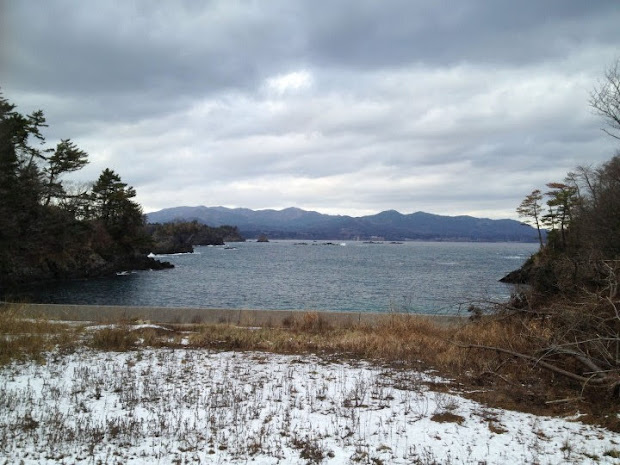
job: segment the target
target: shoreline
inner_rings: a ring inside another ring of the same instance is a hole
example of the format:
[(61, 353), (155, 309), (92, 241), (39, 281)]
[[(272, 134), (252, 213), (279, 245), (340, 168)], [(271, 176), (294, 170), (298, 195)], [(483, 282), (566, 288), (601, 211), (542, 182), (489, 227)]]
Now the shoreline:
[(334, 327), (345, 327), (362, 324), (373, 325), (395, 316), (427, 318), (447, 326), (464, 324), (467, 320), (467, 316), (402, 313), (356, 312), (304, 310), (274, 310), (174, 307), (119, 306), (111, 305), (42, 304), (10, 302), (0, 302), (0, 307), (18, 306), (27, 318), (47, 318), (72, 321), (112, 322), (125, 321), (145, 321), (157, 323), (180, 324), (229, 324), (238, 326), (277, 327), (286, 326), (309, 313), (314, 314)]

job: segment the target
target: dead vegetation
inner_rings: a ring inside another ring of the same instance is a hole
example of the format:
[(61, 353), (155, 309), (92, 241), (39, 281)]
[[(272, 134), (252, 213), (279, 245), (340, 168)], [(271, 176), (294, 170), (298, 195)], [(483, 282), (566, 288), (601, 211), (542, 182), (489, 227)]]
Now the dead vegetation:
[[(133, 322), (121, 322), (117, 325), (81, 327), (44, 320), (22, 320), (16, 307), (5, 307), (0, 314), (1, 360), (4, 365), (12, 360), (37, 359), (48, 350), (73, 350), (80, 345), (103, 351), (128, 351), (148, 347), (161, 347), (245, 351), (260, 351), (284, 354), (317, 354), (331, 361), (358, 359), (370, 360), (394, 369), (433, 369), (452, 381), (452, 386), (489, 405), (545, 414), (566, 414), (578, 411), (588, 413), (592, 421), (616, 430), (620, 429), (617, 413), (620, 405), (616, 397), (609, 395), (609, 386), (601, 382), (591, 382), (596, 378), (584, 371), (585, 366), (569, 350), (540, 353), (540, 348), (548, 346), (557, 336), (547, 314), (524, 318), (513, 313), (498, 314), (450, 326), (439, 324), (431, 318), (413, 315), (393, 314), (374, 325), (357, 325), (345, 328), (334, 327), (319, 313), (302, 313), (283, 327), (242, 327), (226, 324), (171, 325), (164, 326), (138, 325)], [(566, 376), (561, 370), (581, 374), (577, 376)], [(549, 364), (559, 369), (549, 369)]]
[(80, 329), (61, 323), (48, 320), (43, 318), (33, 319), (22, 318), (20, 306), (8, 305), (0, 308), (0, 367), (14, 360), (41, 360), (44, 353), (55, 349), (63, 351), (72, 351), (79, 340)]

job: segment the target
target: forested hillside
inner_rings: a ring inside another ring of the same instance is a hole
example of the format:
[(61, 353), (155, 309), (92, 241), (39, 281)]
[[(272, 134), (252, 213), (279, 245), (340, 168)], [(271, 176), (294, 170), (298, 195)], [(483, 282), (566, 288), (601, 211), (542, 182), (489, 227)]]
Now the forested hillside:
[(253, 210), (242, 208), (231, 209), (222, 207), (211, 207), (200, 206), (169, 208), (147, 214), (150, 222), (164, 223), (172, 221), (196, 221), (213, 226), (231, 224), (235, 224), (243, 235), (250, 238), (257, 238), (263, 234), (274, 239), (329, 239), (344, 240), (369, 239), (380, 237), (386, 240), (470, 241), (489, 242), (535, 242), (537, 235), (534, 229), (514, 220), (495, 220), (465, 216), (443, 216), (420, 212), (405, 215), (393, 210), (385, 211), (375, 215), (359, 217), (321, 214), (317, 212), (291, 208), (280, 210)]
[(145, 230), (145, 222), (141, 206), (133, 200), (136, 194), (135, 190), (122, 181), (120, 176), (112, 170), (106, 168), (94, 183), (83, 186), (65, 182), (64, 175), (79, 170), (88, 163), (88, 155), (69, 139), (60, 140), (54, 148), (47, 145), (41, 130), (47, 126), (43, 111), (36, 111), (29, 115), (21, 115), (14, 105), (0, 94), (0, 291), (11, 285), (41, 281), (99, 276), (126, 269), (162, 268), (172, 266), (147, 258), (152, 240)]

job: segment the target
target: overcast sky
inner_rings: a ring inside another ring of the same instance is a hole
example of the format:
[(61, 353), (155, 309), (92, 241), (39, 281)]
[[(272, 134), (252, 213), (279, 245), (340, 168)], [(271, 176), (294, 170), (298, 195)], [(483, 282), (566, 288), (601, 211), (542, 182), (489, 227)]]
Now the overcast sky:
[(94, 181), (106, 166), (135, 188), (146, 212), (182, 205), (196, 205), (279, 209), (291, 206), (333, 214), (365, 215), (393, 208), (403, 213), (423, 211), (439, 214), (515, 218), (515, 208), (526, 194), (550, 181), (559, 181), (577, 165), (597, 164), (612, 157), (619, 144), (601, 131), (605, 124), (588, 106), (589, 94), (620, 55), (620, 3), (616, 0), (454, 0), (246, 1), (0, 0), (0, 85), (3, 95), (25, 113), (42, 108), (50, 126), (46, 132), (49, 146), (69, 137), (90, 155), (90, 165), (79, 173), (78, 179)]

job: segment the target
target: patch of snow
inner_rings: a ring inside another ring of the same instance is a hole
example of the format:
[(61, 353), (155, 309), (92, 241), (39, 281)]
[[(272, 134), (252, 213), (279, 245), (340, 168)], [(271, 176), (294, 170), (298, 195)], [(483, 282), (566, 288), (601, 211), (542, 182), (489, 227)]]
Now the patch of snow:
[[(146, 323), (140, 324), (130, 325), (128, 329), (131, 330), (148, 329), (148, 328), (161, 330), (168, 331), (172, 331), (171, 329), (158, 325)], [(92, 325), (85, 327), (86, 330), (95, 331), (106, 329), (113, 329), (122, 327), (126, 327), (116, 324), (109, 324), (105, 325)]]
[(131, 330), (146, 329), (155, 329), (167, 331), (173, 331), (170, 329), (159, 325), (153, 324), (145, 323), (143, 324), (131, 325), (130, 328)]
[(125, 353), (79, 352), (68, 355), (50, 354), (46, 363), (14, 363), (0, 369), (0, 455), (9, 463), (40, 464), (86, 462), (141, 464), (166, 463), (200, 463), (307, 464), (383, 463), (398, 464), (422, 463), (463, 464), (556, 463), (616, 463), (605, 451), (618, 450), (618, 436), (606, 430), (572, 421), (489, 408), (454, 394), (429, 391), (426, 383), (441, 381), (434, 375), (413, 371), (381, 367), (365, 362), (330, 362), (316, 356), (290, 356), (251, 352), (217, 352), (193, 349), (148, 349)]

